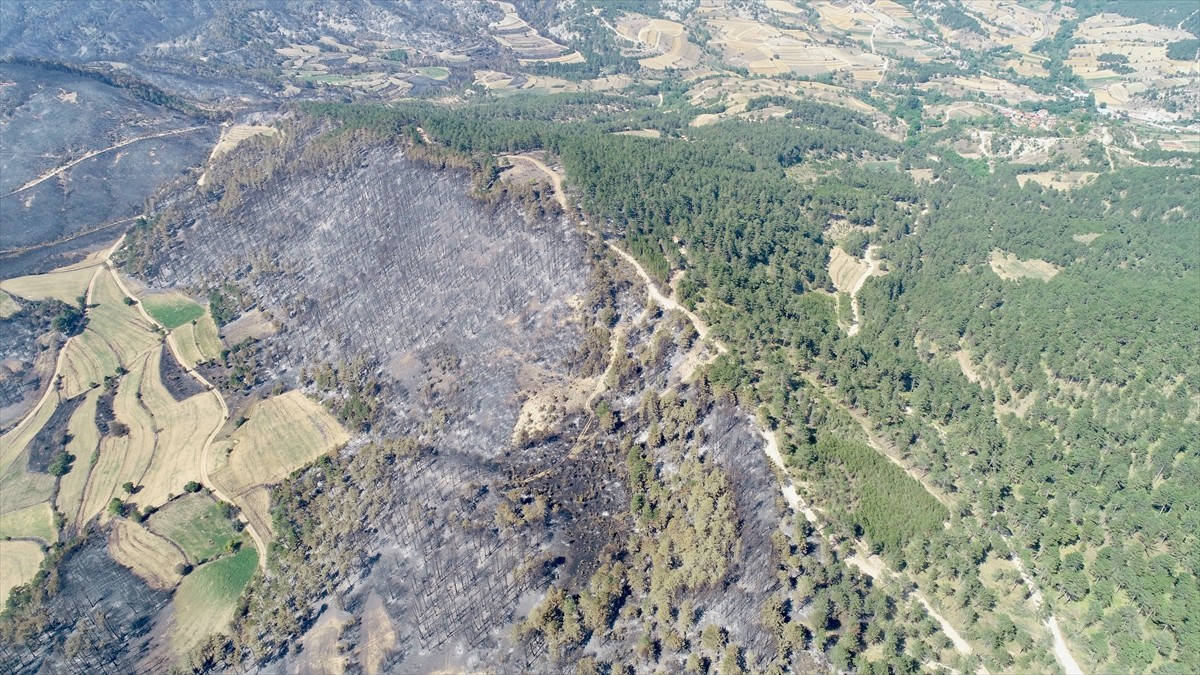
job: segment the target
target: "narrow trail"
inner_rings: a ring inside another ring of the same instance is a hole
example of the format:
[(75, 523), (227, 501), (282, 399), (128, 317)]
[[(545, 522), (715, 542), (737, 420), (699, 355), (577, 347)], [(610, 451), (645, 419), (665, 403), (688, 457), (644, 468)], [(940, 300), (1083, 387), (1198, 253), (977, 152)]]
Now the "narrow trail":
[[(800, 495), (794, 484), (788, 476), (785, 462), (779, 450), (778, 441), (774, 433), (760, 426), (754, 418), (750, 416), (749, 421), (765, 441), (764, 452), (773, 464), (781, 471), (780, 488), (784, 499), (793, 510), (801, 514), (820, 531), (822, 527), (816, 513)], [(610, 241), (604, 240), (607, 246), (631, 265), (647, 287), (649, 296), (666, 309), (679, 309), (688, 317), (702, 339), (707, 339), (709, 327), (696, 315), (682, 306), (672, 297), (664, 296), (653, 283), (649, 275), (634, 257)], [(958, 652), (964, 655), (970, 655), (974, 652), (969, 644), (947, 619), (938, 613), (920, 591), (913, 591), (913, 595), (939, 624), (950, 639)], [(561, 177), (542, 162), (534, 158), (520, 155), (510, 155), (506, 158), (525, 161), (537, 167), (549, 177), (555, 187), (556, 197), (565, 210), (569, 212), (567, 201), (561, 187)], [(889, 572), (881, 563), (873, 564), (858, 556), (853, 556), (846, 561), (855, 565), (874, 578)], [(727, 346), (714, 338), (712, 342), (720, 353), (728, 352)], [(855, 292), (860, 289), (868, 274), (855, 285)], [(990, 675), (989, 671), (981, 665), (979, 671), (984, 675)], [(898, 461), (884, 453), (893, 461)]]
[(849, 291), (851, 300), (852, 322), (851, 326), (847, 330), (847, 335), (852, 336), (857, 335), (860, 329), (860, 312), (858, 300), (858, 294), (867, 281), (874, 276), (878, 268), (878, 260), (874, 257), (874, 253), (878, 246), (868, 246), (864, 259), (867, 264), (867, 270), (855, 283)]
[[(633, 256), (606, 238), (603, 242), (613, 251), (632, 265), (635, 271), (646, 285), (650, 296), (657, 304), (668, 310), (678, 310), (685, 314), (694, 325), (701, 339), (708, 339), (709, 327), (701, 318), (678, 302), (674, 297), (674, 292), (669, 296), (663, 294), (653, 282), (649, 275)], [(565, 212), (570, 212), (569, 204), (563, 189), (561, 175), (536, 158), (523, 155), (505, 155), (505, 159), (524, 161), (539, 169), (551, 180), (555, 191), (555, 198)], [(728, 353), (727, 347), (714, 339), (714, 344), (720, 353)]]
[[(1048, 614), (1044, 624), (1053, 638), (1053, 650), (1056, 660), (1066, 675), (1083, 675), (1083, 671), (1071, 653), (1065, 639), (1053, 614)], [(1021, 558), (1016, 554), (1008, 537), (1001, 535), (1009, 551), (1013, 563), (1030, 592), (1030, 602), (1035, 609), (1040, 609), (1044, 601), (1042, 593), (1028, 573)]]
[(1190, 14), (1186, 17), (1177, 24), (1177, 30), (1183, 30), (1182, 26), (1193, 16), (1200, 11), (1199, 9)]
[(82, 162), (97, 156), (138, 142), (186, 133), (206, 128), (205, 125), (191, 127), (133, 138), (99, 150), (90, 151), (77, 159), (46, 172), (4, 196), (10, 196), (22, 192), (66, 171)]
[(7, 256), (18, 255), (50, 247), (64, 244), (117, 226), (135, 221), (139, 217), (131, 217), (113, 221), (90, 228), (56, 240), (33, 245), (0, 250), (0, 256)]
[[(229, 418), (229, 410), (223, 397), (217, 388), (192, 367), (187, 365), (174, 339), (174, 333), (169, 331), (146, 311), (144, 305), (138, 297), (132, 293), (115, 268), (111, 268), (110, 272), (123, 293), (134, 300), (141, 315), (152, 325), (166, 331), (166, 345), (181, 367), (216, 397), (221, 409), (221, 418), (207, 438), (202, 449), (200, 461), (201, 483), (210, 489), (219, 500), (231, 504), (235, 504), (234, 500), (220, 489), (212, 479), (209, 470), (212, 447), (217, 437)], [(244, 516), (239, 516), (253, 541), (258, 552), (259, 566), (266, 573), (267, 546), (251, 522)], [(109, 250), (105, 263), (112, 265), (112, 257), (125, 240), (124, 236)]]

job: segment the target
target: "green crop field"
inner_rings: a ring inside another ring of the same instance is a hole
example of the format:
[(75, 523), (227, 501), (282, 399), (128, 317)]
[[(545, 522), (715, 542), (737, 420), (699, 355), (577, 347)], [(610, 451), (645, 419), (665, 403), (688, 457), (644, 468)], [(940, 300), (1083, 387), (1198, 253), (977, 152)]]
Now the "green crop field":
[(171, 644), (177, 653), (184, 654), (208, 636), (225, 629), (233, 617), (237, 601), (256, 570), (258, 563), (258, 552), (251, 546), (246, 546), (235, 554), (202, 566), (184, 578), (176, 593), (175, 600), (176, 625)]
[(168, 294), (164, 295), (147, 297), (143, 301), (145, 308), (150, 315), (169, 330), (171, 330), (200, 318), (205, 312), (204, 307), (197, 303), (179, 294)]
[(438, 66), (432, 66), (430, 67), (420, 67), (416, 69), (420, 74), (431, 79), (438, 80), (442, 80), (449, 77), (450, 71), (446, 68)]
[(149, 519), (148, 524), (151, 530), (174, 541), (184, 550), (191, 562), (196, 563), (210, 559), (219, 554), (229, 540), (238, 536), (233, 530), (230, 520), (223, 515), (218, 504), (207, 494), (196, 493), (183, 496), (171, 502)]

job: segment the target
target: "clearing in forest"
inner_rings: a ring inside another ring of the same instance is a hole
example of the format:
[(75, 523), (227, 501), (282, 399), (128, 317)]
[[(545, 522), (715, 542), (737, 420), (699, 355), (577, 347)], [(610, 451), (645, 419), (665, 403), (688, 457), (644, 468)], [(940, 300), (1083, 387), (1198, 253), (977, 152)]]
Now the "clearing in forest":
[(332, 606), (328, 607), (301, 640), (302, 647), (301, 656), (295, 667), (299, 673), (323, 673), (331, 675), (344, 673), (347, 657), (339, 646), (339, 637), (344, 626), (354, 617), (343, 609), (335, 601)]
[(198, 319), (205, 314), (205, 308), (191, 299), (179, 293), (172, 292), (152, 295), (146, 295), (142, 297), (143, 306), (151, 316), (169, 330), (173, 329)]
[(238, 599), (258, 567), (258, 554), (255, 548), (249, 546), (242, 548), (236, 553), (207, 564), (197, 569), (183, 579), (174, 595), (174, 612), (175, 624), (172, 631), (171, 644), (176, 654), (186, 654), (208, 636), (225, 629), (233, 618)]
[(215, 557), (222, 552), (231, 539), (240, 539), (240, 535), (234, 531), (230, 518), (226, 517), (217, 501), (207, 493), (186, 494), (171, 501), (147, 520), (148, 529), (175, 542), (182, 549), (192, 564), (200, 564)]
[(154, 588), (167, 589), (175, 587), (181, 579), (180, 567), (185, 561), (184, 557), (176, 546), (163, 537), (130, 520), (120, 519), (115, 521), (109, 533), (108, 550), (115, 561), (128, 568)]
[(1001, 278), (1007, 280), (1015, 280), (1023, 278), (1035, 278), (1047, 282), (1059, 272), (1060, 268), (1046, 261), (1038, 259), (1021, 260), (1014, 254), (995, 249), (991, 252), (989, 263), (993, 271)]
[(0, 559), (3, 563), (0, 567), (0, 606), (4, 606), (7, 601), (9, 593), (14, 587), (28, 583), (35, 575), (41, 563), (43, 556), (42, 549), (38, 544), (28, 541), (8, 541), (0, 540)]
[(1063, 172), (1053, 171), (1019, 174), (1017, 178), (1018, 182), (1022, 187), (1027, 183), (1032, 181), (1046, 187), (1061, 191), (1066, 191), (1083, 186), (1099, 175), (1097, 172), (1077, 171)]
[(367, 599), (362, 614), (360, 631), (362, 636), (358, 646), (358, 660), (368, 674), (380, 673), (385, 659), (395, 647), (396, 635), (390, 618), (384, 608), (382, 598), (372, 590)]

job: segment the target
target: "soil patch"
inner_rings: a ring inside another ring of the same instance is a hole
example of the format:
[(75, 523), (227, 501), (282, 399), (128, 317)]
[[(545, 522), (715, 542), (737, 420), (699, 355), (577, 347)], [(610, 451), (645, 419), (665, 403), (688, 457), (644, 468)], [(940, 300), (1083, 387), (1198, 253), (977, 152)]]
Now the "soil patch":
[(84, 396), (78, 396), (62, 402), (55, 409), (47, 423), (37, 433), (30, 444), (27, 465), (29, 471), (39, 473), (48, 473), (48, 468), (55, 455), (64, 450), (66, 444), (63, 439), (67, 434), (68, 424), (73, 413), (84, 400)]
[(205, 392), (204, 386), (185, 371), (172, 352), (168, 349), (164, 351), (159, 360), (159, 372), (160, 380), (167, 391), (176, 402), (181, 402), (194, 395)]

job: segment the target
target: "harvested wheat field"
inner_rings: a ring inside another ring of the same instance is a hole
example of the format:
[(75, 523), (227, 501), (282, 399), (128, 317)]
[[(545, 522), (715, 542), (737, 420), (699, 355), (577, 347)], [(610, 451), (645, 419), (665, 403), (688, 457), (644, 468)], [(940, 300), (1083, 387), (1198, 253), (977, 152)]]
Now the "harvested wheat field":
[(127, 481), (140, 485), (155, 453), (157, 433), (153, 418), (138, 397), (143, 379), (148, 376), (147, 367), (149, 354), (134, 364), (127, 375), (121, 379), (112, 405), (116, 420), (128, 428), (123, 435), (110, 434), (101, 439), (99, 456), (85, 489), (83, 504), (77, 522), (81, 525), (97, 515), (103, 522), (111, 518), (106, 509), (112, 497), (125, 497), (119, 486)]
[(37, 543), (26, 541), (0, 541), (0, 559), (4, 562), (0, 567), (0, 605), (6, 603), (10, 591), (15, 587), (29, 582), (35, 575), (43, 558), (42, 548)]
[(214, 147), (208, 161), (210, 161), (234, 149), (238, 144), (247, 139), (260, 135), (275, 136), (279, 131), (273, 127), (266, 126), (238, 124), (225, 129), (218, 144)]
[(1011, 253), (1004, 252), (997, 249), (992, 251), (989, 259), (989, 263), (993, 271), (1004, 280), (1016, 280), (1024, 278), (1035, 278), (1047, 282), (1059, 272), (1060, 268), (1046, 261), (1039, 259), (1021, 260)]
[(14, 315), (22, 309), (21, 304), (16, 301), (9, 293), (0, 290), (0, 319), (4, 319)]
[(639, 62), (642, 66), (650, 69), (689, 68), (698, 65), (702, 51), (699, 46), (688, 41), (686, 29), (682, 24), (662, 19), (653, 19), (639, 15), (625, 15), (617, 24), (617, 31), (628, 40), (639, 43), (643, 49), (658, 52), (658, 56), (643, 58)]
[(58, 510), (66, 515), (69, 519), (73, 519), (79, 512), (94, 459), (99, 448), (100, 434), (96, 424), (96, 412), (98, 400), (102, 392), (99, 388), (88, 393), (82, 402), (72, 415), (68, 424), (68, 432), (72, 438), (66, 450), (76, 457), (70, 472), (61, 478), (56, 502)]
[(179, 494), (187, 481), (200, 481), (202, 451), (207, 438), (223, 421), (222, 407), (216, 392), (203, 392), (177, 402), (160, 380), (159, 361), (163, 358), (173, 358), (158, 348), (149, 357), (140, 388), (140, 401), (152, 417), (157, 431), (155, 451), (150, 464), (138, 484), (143, 487), (134, 500), (144, 506), (166, 503), (169, 494)]
[(7, 513), (26, 508), (47, 500), (50, 496), (55, 482), (53, 477), (43, 473), (32, 473), (27, 468), (28, 450), (37, 435), (49, 421), (58, 407), (57, 399), (51, 395), (24, 422), (0, 438), (0, 513)]
[(177, 585), (182, 577), (179, 568), (185, 561), (184, 556), (174, 543), (134, 522), (124, 519), (118, 519), (113, 524), (109, 533), (108, 544), (109, 551), (115, 561), (128, 568), (153, 587), (161, 589), (170, 589)]
[(247, 421), (233, 432), (225, 446), (230, 452), (213, 450), (210, 469), (214, 481), (231, 496), (240, 494), (255, 486), (277, 483), (292, 472), (334, 449), (348, 440), (349, 435), (326, 409), (300, 392), (293, 391), (258, 402), (246, 413)]
[(838, 291), (851, 292), (859, 283), (869, 272), (869, 264), (849, 254), (838, 245), (831, 250), (828, 268), (829, 275)]
[(205, 310), (201, 316), (193, 321), (181, 325), (172, 331), (172, 342), (178, 350), (180, 359), (183, 365), (189, 368), (194, 368), (197, 364), (209, 361), (218, 357), (224, 347), (218, 334), (218, 329), (209, 311)]
[(54, 299), (71, 304), (77, 304), (77, 299), (85, 294), (89, 284), (97, 271), (97, 266), (68, 269), (43, 274), (18, 277), (0, 282), (0, 290), (22, 299), (37, 301)]

